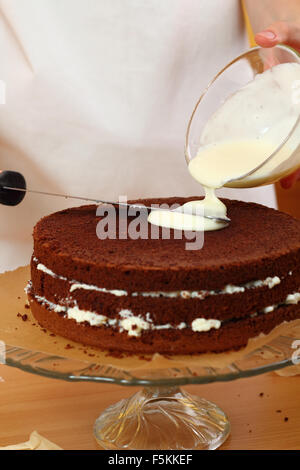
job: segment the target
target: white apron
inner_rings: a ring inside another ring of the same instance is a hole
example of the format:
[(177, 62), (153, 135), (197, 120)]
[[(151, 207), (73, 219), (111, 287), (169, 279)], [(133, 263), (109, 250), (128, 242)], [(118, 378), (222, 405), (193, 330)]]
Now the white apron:
[[(239, 0), (0, 0), (1, 16), (0, 61), (0, 78), (6, 82), (6, 104), (0, 105), (0, 168), (23, 172), (29, 188), (117, 200), (120, 194), (132, 198), (150, 196), (185, 196), (203, 194), (201, 188), (188, 173), (183, 154), (184, 138), (188, 119), (199, 96), (214, 74), (231, 59), (247, 49), (248, 44)], [(24, 201), (16, 208), (0, 206), (0, 271), (29, 263), (32, 248), (32, 227), (44, 215), (78, 203), (59, 199), (26, 195)], [(275, 207), (275, 196), (272, 186), (247, 190), (222, 190), (222, 194), (231, 198), (255, 201)]]

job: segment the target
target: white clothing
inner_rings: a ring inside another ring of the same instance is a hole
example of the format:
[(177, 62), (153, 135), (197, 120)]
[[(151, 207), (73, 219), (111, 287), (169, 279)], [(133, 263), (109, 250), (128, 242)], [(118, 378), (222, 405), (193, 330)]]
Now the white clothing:
[[(200, 186), (189, 176), (183, 154), (184, 140), (188, 119), (199, 96), (215, 73), (233, 58), (249, 48), (239, 0), (0, 0), (2, 33), (0, 41), (2, 67), (0, 77), (6, 84), (6, 104), (0, 106), (0, 168), (20, 171), (26, 177), (28, 188), (117, 200), (120, 194), (131, 198), (150, 196), (185, 196), (203, 194)], [(29, 263), (32, 248), (31, 234), (34, 224), (44, 215), (78, 203), (74, 201), (28, 195), (16, 208), (0, 206), (0, 271)], [(224, 190), (221, 194), (231, 198), (260, 202), (275, 207), (275, 196), (272, 186), (248, 190)]]

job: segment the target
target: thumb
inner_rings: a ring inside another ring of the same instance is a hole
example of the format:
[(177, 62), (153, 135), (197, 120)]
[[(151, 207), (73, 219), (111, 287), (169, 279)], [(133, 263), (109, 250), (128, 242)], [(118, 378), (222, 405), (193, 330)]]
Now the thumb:
[(255, 40), (258, 45), (265, 48), (272, 47), (280, 43), (285, 44), (292, 47), (300, 52), (300, 25), (296, 23), (280, 21), (272, 24), (265, 30), (260, 32), (255, 35)]

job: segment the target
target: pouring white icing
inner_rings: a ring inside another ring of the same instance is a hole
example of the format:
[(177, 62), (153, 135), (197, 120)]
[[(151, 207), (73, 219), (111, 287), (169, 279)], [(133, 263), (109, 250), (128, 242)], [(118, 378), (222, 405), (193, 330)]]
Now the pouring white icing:
[[(203, 129), (200, 142), (201, 146), (196, 157), (191, 160), (188, 167), (190, 174), (205, 188), (205, 198), (201, 201), (195, 201), (185, 204), (175, 211), (152, 211), (147, 219), (150, 223), (164, 227), (186, 230), (217, 230), (224, 227), (228, 224), (206, 219), (200, 215), (214, 215), (220, 217), (226, 216), (226, 206), (215, 196), (215, 189), (225, 186), (238, 187), (248, 187), (268, 184), (278, 180), (299, 166), (299, 152), (296, 151), (300, 141), (299, 125), (286, 144), (281, 147), (274, 157), (251, 175), (244, 176), (261, 164), (283, 143), (297, 121), (300, 113), (299, 91), (300, 87), (300, 64), (294, 63), (278, 64), (258, 75), (250, 82), (228, 98), (210, 118)], [(285, 164), (289, 159), (289, 165)]]

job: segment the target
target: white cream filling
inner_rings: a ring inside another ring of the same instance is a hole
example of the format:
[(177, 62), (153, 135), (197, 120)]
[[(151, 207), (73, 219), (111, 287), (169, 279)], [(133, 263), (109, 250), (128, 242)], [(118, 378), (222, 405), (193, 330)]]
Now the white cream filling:
[[(139, 296), (157, 298), (161, 297), (170, 298), (176, 298), (180, 297), (184, 299), (188, 299), (192, 298), (203, 299), (209, 296), (215, 295), (241, 293), (248, 289), (259, 288), (257, 287), (267, 286), (271, 289), (280, 283), (281, 281), (277, 275), (273, 277), (267, 277), (266, 279), (262, 280), (251, 281), (241, 286), (237, 286), (230, 284), (226, 285), (222, 290), (202, 290), (190, 291), (186, 290), (172, 291), (159, 291), (133, 292), (131, 295), (135, 297)], [(127, 296), (128, 292), (125, 290), (101, 288), (97, 286), (79, 282), (75, 280), (70, 281), (70, 293), (78, 289), (92, 290), (110, 294), (117, 296)], [(37, 265), (37, 269), (53, 277), (64, 280), (68, 280), (65, 276), (58, 275), (44, 265), (38, 262), (37, 258), (33, 258)], [(291, 271), (287, 274), (292, 275)]]
[(79, 323), (83, 322), (87, 322), (92, 326), (99, 326), (103, 325), (107, 323), (107, 317), (103, 315), (97, 314), (89, 311), (85, 311), (80, 309), (76, 306), (75, 307), (69, 308), (68, 308), (66, 312), (69, 319), (73, 319), (77, 322)]
[(256, 316), (260, 313), (269, 313), (273, 311), (282, 305), (298, 304), (300, 300), (300, 292), (296, 292), (292, 294), (290, 294), (286, 297), (285, 301), (280, 303), (265, 307), (261, 312), (256, 312), (251, 315), (251, 317), (255, 317)]
[(286, 300), (286, 304), (298, 304), (300, 300), (300, 294), (299, 292), (295, 292), (297, 293), (291, 294), (288, 295)]
[[(37, 269), (44, 272), (45, 273), (53, 277), (59, 278), (63, 280), (67, 280), (67, 278), (63, 276), (60, 276), (56, 274), (51, 270), (44, 265), (40, 263), (37, 264)], [(36, 257), (35, 260), (36, 261), (37, 261)]]
[(268, 286), (270, 289), (278, 285), (281, 281), (278, 276), (268, 277), (264, 280), (251, 281), (242, 286), (237, 286), (230, 284), (226, 285), (222, 290), (212, 290), (190, 291), (185, 290), (179, 291), (163, 292), (165, 291), (149, 292), (140, 292), (142, 293), (134, 292), (131, 296), (156, 297), (168, 297), (173, 298), (181, 297), (185, 299), (192, 298), (196, 298), (203, 299), (209, 296), (224, 294), (230, 294), (243, 292), (247, 289), (251, 289), (260, 287), (264, 286)]
[(193, 331), (198, 332), (208, 331), (213, 328), (218, 329), (219, 329), (221, 325), (221, 321), (219, 320), (211, 319), (209, 320), (201, 318), (197, 318), (192, 322), (191, 327)]
[(83, 283), (73, 283), (70, 288), (70, 292), (72, 292), (77, 289), (81, 289), (98, 291), (100, 292), (113, 294), (113, 295), (117, 296), (121, 296), (128, 295), (127, 291), (123, 290), (113, 289), (115, 290), (109, 290), (105, 288), (101, 288), (97, 286), (85, 284)]
[(129, 336), (136, 336), (136, 337), (140, 336), (142, 331), (144, 330), (148, 330), (150, 327), (150, 323), (139, 317), (133, 315), (129, 310), (129, 314), (124, 314), (124, 310), (120, 310), (119, 314), (122, 318), (123, 319), (119, 320), (120, 331), (121, 333), (124, 329), (125, 330), (127, 331)]
[[(120, 332), (127, 331), (129, 336), (140, 336), (143, 330), (178, 329), (182, 329), (190, 327), (194, 332), (205, 332), (213, 329), (219, 329), (224, 322), (217, 319), (212, 319), (198, 318), (194, 319), (191, 325), (182, 322), (175, 326), (170, 324), (154, 325), (149, 312), (146, 314), (146, 318), (134, 315), (132, 311), (128, 309), (123, 309), (119, 311), (119, 319), (110, 319), (103, 315), (93, 312), (79, 309), (75, 302), (75, 306), (71, 307), (58, 305), (49, 301), (44, 297), (36, 295), (34, 297), (39, 303), (44, 304), (51, 310), (59, 313), (64, 312), (66, 318), (73, 319), (79, 323), (86, 322), (93, 326), (115, 326), (119, 327)], [(284, 302), (265, 307), (261, 312), (256, 312), (249, 316), (254, 317), (261, 313), (266, 314), (273, 311), (281, 305), (298, 304), (300, 301), (300, 292), (295, 292), (287, 296)], [(26, 292), (30, 291), (31, 283), (25, 288)]]

